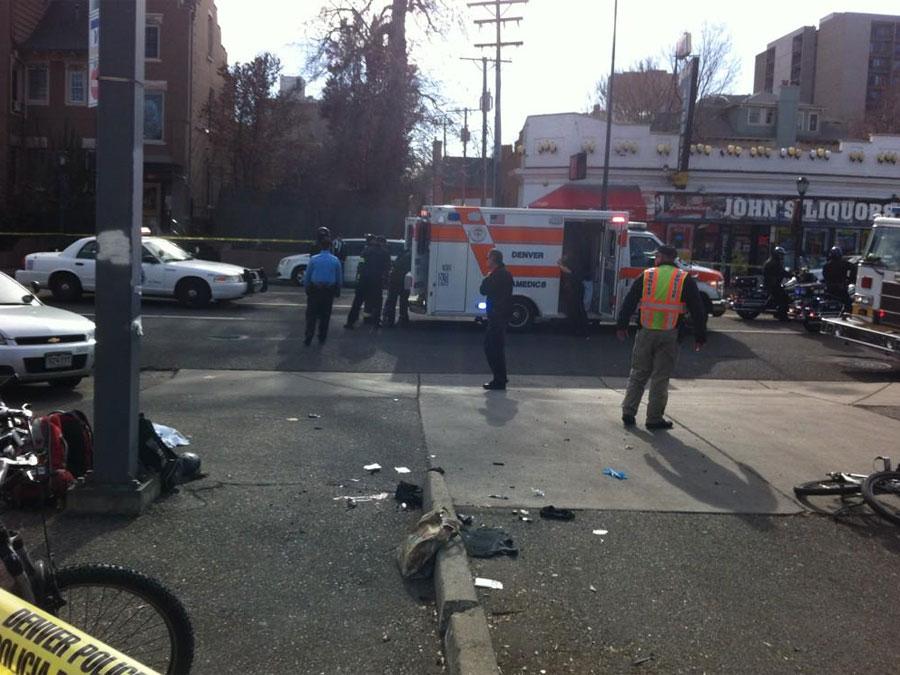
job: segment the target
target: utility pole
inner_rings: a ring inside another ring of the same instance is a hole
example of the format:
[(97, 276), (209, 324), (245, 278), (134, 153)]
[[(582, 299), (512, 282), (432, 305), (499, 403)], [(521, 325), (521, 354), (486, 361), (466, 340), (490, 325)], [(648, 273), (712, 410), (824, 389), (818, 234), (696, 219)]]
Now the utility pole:
[(468, 7), (478, 7), (493, 8), (494, 17), (487, 19), (478, 19), (474, 22), (480, 26), (487, 24), (495, 24), (496, 34), (495, 41), (490, 43), (479, 43), (474, 46), (481, 48), (491, 47), (495, 49), (495, 108), (494, 137), (493, 206), (498, 205), (500, 191), (502, 143), (501, 114), (501, 55), (503, 47), (521, 46), (525, 43), (520, 41), (510, 42), (502, 42), (502, 27), (505, 23), (514, 21), (519, 23), (524, 17), (505, 17), (501, 15), (501, 8), (515, 4), (527, 4), (528, 0), (483, 0), (476, 2), (469, 2)]
[(99, 250), (96, 261), (96, 308), (97, 340), (94, 401), (96, 438), (95, 467), (92, 476), (70, 496), (70, 507), (77, 512), (135, 514), (141, 511), (153, 497), (154, 483), (138, 484), (138, 442), (140, 322), (141, 199), (143, 182), (143, 100), (145, 20), (145, 1), (99, 0), (98, 5), (101, 33), (99, 49), (99, 91), (97, 111), (97, 202), (96, 227)]
[(447, 137), (446, 135), (448, 115), (462, 112), (464, 115), (464, 124), (460, 132), (460, 139), (463, 145), (462, 182), (462, 195), (463, 205), (465, 205), (467, 184), (467, 175), (468, 171), (467, 160), (467, 147), (471, 137), (468, 128), (468, 112), (473, 111), (475, 109), (463, 108), (459, 109), (446, 110), (442, 121), (444, 136), (444, 142), (445, 158), (448, 154), (446, 148)]
[(614, 9), (611, 65), (610, 74), (608, 82), (607, 101), (607, 114), (605, 140), (604, 155), (605, 157), (602, 177), (601, 198), (601, 210), (606, 210), (608, 207), (608, 186), (611, 138), (611, 129), (614, 111), (613, 98), (613, 88), (615, 73), (616, 36), (617, 22), (617, 0), (614, 0)]
[[(464, 60), (482, 63), (482, 77), (483, 81), (482, 92), (480, 103), (480, 109), (482, 113), (481, 158), (482, 158), (482, 192), (480, 202), (480, 206), (485, 206), (487, 199), (488, 174), (487, 167), (487, 123), (488, 113), (492, 108), (492, 103), (490, 97), (490, 93), (487, 88), (487, 63), (494, 60), (484, 57), (476, 58), (464, 57), (459, 60)], [(511, 60), (502, 60), (502, 63), (511, 63)]]

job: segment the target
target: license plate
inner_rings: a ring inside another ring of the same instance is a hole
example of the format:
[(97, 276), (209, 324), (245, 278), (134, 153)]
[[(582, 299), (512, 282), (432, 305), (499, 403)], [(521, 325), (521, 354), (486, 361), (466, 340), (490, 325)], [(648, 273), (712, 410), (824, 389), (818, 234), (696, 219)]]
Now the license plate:
[(54, 354), (49, 354), (45, 355), (45, 369), (50, 370), (56, 369), (71, 368), (73, 363), (73, 355), (70, 353), (58, 353)]

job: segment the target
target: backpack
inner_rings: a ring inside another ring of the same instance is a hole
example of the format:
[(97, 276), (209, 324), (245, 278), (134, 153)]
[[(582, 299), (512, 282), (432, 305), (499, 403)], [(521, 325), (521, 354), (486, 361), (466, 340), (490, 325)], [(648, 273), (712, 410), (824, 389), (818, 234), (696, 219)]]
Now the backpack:
[(34, 473), (35, 481), (22, 474), (18, 474), (4, 486), (4, 498), (18, 506), (37, 506), (63, 498), (77, 477), (83, 476), (93, 468), (93, 433), (87, 418), (81, 411), (58, 411), (32, 421), (33, 449), (42, 462)]

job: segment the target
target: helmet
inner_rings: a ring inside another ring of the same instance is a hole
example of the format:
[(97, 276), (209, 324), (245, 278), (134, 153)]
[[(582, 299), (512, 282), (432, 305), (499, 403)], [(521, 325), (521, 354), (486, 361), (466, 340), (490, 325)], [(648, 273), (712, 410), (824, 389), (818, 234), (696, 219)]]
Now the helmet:
[(178, 482), (185, 482), (200, 477), (201, 469), (201, 459), (197, 454), (190, 452), (181, 453), (177, 461), (176, 474)]
[(781, 246), (776, 246), (773, 250), (774, 255), (784, 256), (786, 253), (785, 249)]
[(843, 253), (841, 248), (837, 246), (833, 246), (830, 250), (828, 256), (829, 259), (837, 259), (843, 257)]

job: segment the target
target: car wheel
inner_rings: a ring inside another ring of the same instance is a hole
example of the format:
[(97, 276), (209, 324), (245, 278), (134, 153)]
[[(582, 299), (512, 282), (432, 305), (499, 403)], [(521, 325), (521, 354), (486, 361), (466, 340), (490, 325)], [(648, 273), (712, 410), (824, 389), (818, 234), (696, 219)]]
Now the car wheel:
[(54, 388), (73, 389), (78, 386), (82, 379), (81, 377), (70, 377), (68, 378), (63, 378), (52, 380), (48, 383)]
[(59, 301), (73, 301), (80, 298), (83, 291), (82, 286), (78, 278), (74, 274), (61, 272), (53, 275), (49, 281), (49, 287), (54, 298)]
[(178, 283), (175, 290), (176, 297), (183, 306), (191, 308), (201, 308), (207, 306), (211, 299), (211, 291), (208, 285), (203, 281), (199, 279), (185, 279)]
[(291, 275), (293, 280), (297, 286), (303, 286), (303, 280), (306, 270), (306, 266), (299, 266), (294, 268)]
[(512, 331), (522, 331), (528, 329), (534, 324), (537, 313), (536, 307), (531, 300), (521, 297), (513, 297), (512, 302), (512, 312), (508, 324), (508, 328)]

